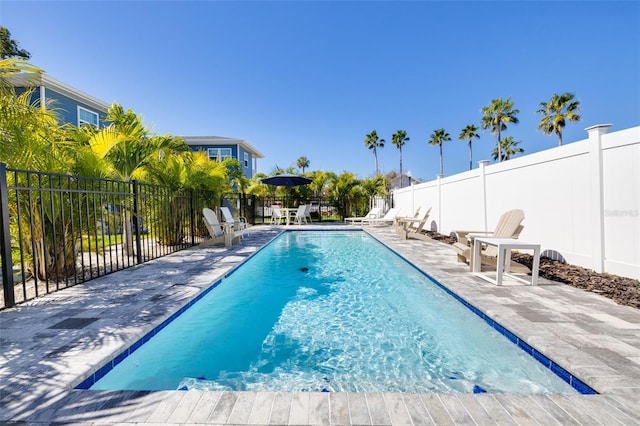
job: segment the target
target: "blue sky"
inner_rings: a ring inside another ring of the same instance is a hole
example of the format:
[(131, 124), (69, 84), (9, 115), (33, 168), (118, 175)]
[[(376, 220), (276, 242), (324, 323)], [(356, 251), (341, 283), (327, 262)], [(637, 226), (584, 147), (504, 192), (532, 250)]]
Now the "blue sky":
[[(365, 135), (374, 129), (388, 142), (379, 151), (380, 170), (386, 172), (399, 169), (399, 151), (391, 142), (391, 134), (403, 128), (410, 139), (403, 148), (403, 170), (422, 180), (434, 180), (439, 171), (439, 149), (426, 143), (435, 129), (444, 128), (453, 138), (443, 145), (445, 176), (468, 170), (468, 144), (457, 139), (461, 129), (468, 124), (480, 125), (481, 109), (493, 99), (511, 97), (519, 111), (520, 124), (510, 126), (505, 134), (519, 141), (526, 154), (557, 146), (557, 138), (536, 131), (539, 122), (538, 105), (556, 93), (574, 92), (581, 105), (582, 122), (566, 125), (564, 143), (586, 139), (585, 127), (610, 122), (614, 131), (640, 125), (640, 1), (497, 2), (485, 1), (351, 1), (228, 2), (208, 1), (0, 1), (0, 25), (7, 27), (18, 44), (32, 54), (31, 62), (55, 78), (108, 103), (116, 102), (141, 114), (154, 133), (180, 135), (214, 135), (245, 139), (267, 157), (258, 161), (258, 170), (269, 174), (276, 166), (291, 167), (301, 155), (310, 159), (310, 170), (351, 171), (364, 178), (374, 174), (374, 156), (364, 145)], [(474, 161), (488, 159), (497, 139), (487, 129), (473, 145)]]

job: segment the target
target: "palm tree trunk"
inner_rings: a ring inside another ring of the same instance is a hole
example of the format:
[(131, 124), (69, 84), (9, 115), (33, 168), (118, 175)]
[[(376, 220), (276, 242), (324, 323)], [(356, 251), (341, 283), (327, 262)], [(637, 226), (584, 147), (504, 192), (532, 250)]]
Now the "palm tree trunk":
[(498, 146), (497, 144), (498, 152), (498, 161), (501, 162), (502, 160), (501, 143), (501, 139), (500, 124), (502, 123), (498, 123), (497, 133), (498, 135)]
[(377, 153), (375, 149), (374, 150), (375, 168), (375, 175), (377, 176), (379, 174), (378, 167), (378, 162)]
[(469, 170), (472, 170), (472, 139), (470, 139), (469, 142), (469, 157), (470, 165)]
[(442, 143), (439, 144), (440, 158), (440, 175), (443, 175), (443, 160), (442, 147)]
[(403, 177), (402, 160), (402, 150), (401, 148), (399, 149), (400, 153), (400, 188), (404, 187), (403, 186)]

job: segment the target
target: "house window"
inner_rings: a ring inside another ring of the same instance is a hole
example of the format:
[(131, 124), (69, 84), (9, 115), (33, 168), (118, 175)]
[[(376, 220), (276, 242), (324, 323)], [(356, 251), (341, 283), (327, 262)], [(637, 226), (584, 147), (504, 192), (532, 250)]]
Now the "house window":
[(224, 160), (228, 158), (232, 158), (232, 152), (231, 148), (208, 148), (207, 150), (209, 159), (215, 161), (219, 162)]
[(84, 124), (88, 124), (94, 127), (98, 128), (98, 120), (99, 118), (98, 113), (91, 111), (81, 107), (78, 107), (78, 125), (81, 126)]
[(244, 155), (244, 168), (249, 167), (249, 156), (247, 152), (245, 152)]

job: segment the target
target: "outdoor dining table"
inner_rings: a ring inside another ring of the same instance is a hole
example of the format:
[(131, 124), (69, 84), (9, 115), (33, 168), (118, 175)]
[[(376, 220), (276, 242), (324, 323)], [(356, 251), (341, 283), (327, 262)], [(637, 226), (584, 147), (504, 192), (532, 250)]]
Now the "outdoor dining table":
[(281, 210), (285, 217), (285, 225), (289, 225), (290, 223), (291, 218), (295, 216), (297, 212), (298, 208), (281, 208)]

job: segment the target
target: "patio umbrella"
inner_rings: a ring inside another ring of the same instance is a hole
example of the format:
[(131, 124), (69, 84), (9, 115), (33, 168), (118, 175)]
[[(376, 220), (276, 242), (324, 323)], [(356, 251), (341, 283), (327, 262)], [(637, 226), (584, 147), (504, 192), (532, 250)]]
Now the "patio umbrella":
[(284, 186), (289, 187), (294, 186), (305, 185), (311, 183), (312, 179), (304, 177), (299, 175), (289, 174), (282, 174), (262, 179), (261, 182), (266, 184), (278, 186)]
[[(281, 174), (262, 179), (261, 182), (270, 185), (290, 187), (295, 186), (305, 185), (310, 183), (314, 180), (299, 175), (289, 174)], [(285, 207), (287, 204), (285, 195), (285, 197)]]

